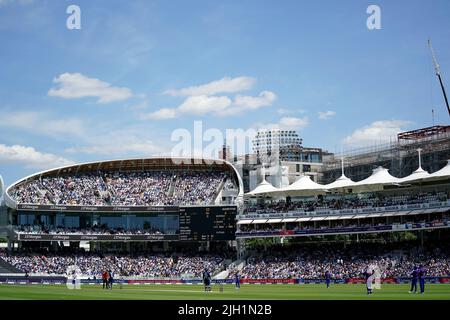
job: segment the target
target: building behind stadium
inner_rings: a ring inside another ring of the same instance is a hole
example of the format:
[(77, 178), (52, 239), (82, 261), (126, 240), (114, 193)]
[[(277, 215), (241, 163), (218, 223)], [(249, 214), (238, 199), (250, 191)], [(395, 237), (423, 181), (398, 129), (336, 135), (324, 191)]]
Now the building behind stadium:
[(450, 126), (435, 126), (399, 133), (396, 140), (389, 143), (362, 148), (350, 150), (341, 154), (329, 154), (323, 158), (323, 163), (320, 181), (325, 184), (333, 181), (341, 175), (341, 160), (344, 159), (345, 165), (346, 175), (350, 178), (356, 181), (364, 179), (371, 175), (373, 169), (379, 166), (389, 169), (389, 172), (393, 175), (400, 178), (408, 176), (418, 168), (419, 164), (418, 149), (421, 151), (421, 165), (423, 169), (429, 172), (434, 172), (442, 168), (450, 157)]

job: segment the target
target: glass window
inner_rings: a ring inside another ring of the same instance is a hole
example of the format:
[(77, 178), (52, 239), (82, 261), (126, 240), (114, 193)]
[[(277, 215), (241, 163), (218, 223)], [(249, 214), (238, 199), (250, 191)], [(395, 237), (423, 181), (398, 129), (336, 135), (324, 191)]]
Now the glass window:
[(65, 224), (64, 226), (68, 228), (80, 228), (80, 217), (78, 216), (65, 216), (64, 222), (65, 220)]
[(21, 225), (34, 225), (35, 223), (35, 215), (33, 214), (26, 214), (20, 213), (18, 216), (18, 224)]
[(102, 226), (111, 229), (124, 228), (128, 227), (126, 225), (126, 219), (122, 216), (100, 216), (100, 226)]

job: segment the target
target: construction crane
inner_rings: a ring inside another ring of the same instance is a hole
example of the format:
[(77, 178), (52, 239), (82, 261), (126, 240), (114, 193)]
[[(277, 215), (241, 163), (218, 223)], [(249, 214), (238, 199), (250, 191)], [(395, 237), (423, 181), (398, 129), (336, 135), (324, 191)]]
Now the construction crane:
[(441, 76), (440, 68), (436, 58), (435, 53), (432, 46), (431, 40), (429, 38), (428, 43), (429, 47), (431, 51), (433, 62), (435, 69), (436, 74), (439, 80), (439, 81), (443, 94), (446, 104), (449, 115), (450, 117), (450, 108), (446, 93)]

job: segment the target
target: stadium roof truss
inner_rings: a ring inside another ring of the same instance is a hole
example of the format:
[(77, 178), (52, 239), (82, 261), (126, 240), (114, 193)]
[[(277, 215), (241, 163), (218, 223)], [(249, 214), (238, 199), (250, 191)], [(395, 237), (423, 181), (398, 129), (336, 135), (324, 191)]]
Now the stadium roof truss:
[(417, 140), (445, 133), (450, 132), (450, 126), (441, 126), (437, 125), (439, 126), (435, 126), (404, 132), (397, 134), (398, 140)]

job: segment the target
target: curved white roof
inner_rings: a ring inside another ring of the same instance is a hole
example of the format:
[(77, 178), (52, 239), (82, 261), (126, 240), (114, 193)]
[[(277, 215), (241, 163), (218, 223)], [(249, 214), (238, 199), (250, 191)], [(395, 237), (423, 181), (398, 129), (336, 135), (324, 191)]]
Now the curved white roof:
[(441, 178), (450, 176), (450, 160), (447, 160), (448, 163), (447, 164), (445, 167), (429, 175), (429, 178)]
[(310, 176), (306, 175), (302, 175), (299, 179), (290, 185), (282, 189), (284, 191), (290, 191), (311, 190), (321, 190), (323, 189), (323, 185), (317, 183), (312, 180)]
[(373, 170), (373, 172), (371, 176), (365, 179), (355, 183), (354, 186), (366, 186), (395, 184), (400, 182), (400, 179), (393, 176), (389, 174), (388, 169), (384, 168), (380, 166), (380, 167), (377, 168)]
[(429, 177), (431, 175), (420, 167), (418, 169), (411, 174), (405, 177), (400, 179), (401, 184), (402, 183), (411, 182), (418, 182)]
[(263, 181), (256, 186), (256, 188), (246, 194), (246, 195), (251, 196), (256, 196), (261, 195), (268, 194), (279, 191), (279, 189), (275, 187), (264, 179), (263, 180)]
[(324, 186), (313, 181), (312, 181), (310, 176), (306, 175), (302, 175), (299, 179), (290, 185), (286, 187), (279, 189), (278, 193), (288, 195), (298, 195), (296, 196), (303, 195), (307, 196), (310, 195), (316, 195), (325, 191)]
[(331, 183), (324, 185), (323, 188), (328, 189), (334, 189), (350, 187), (354, 185), (355, 183), (354, 181), (347, 177), (343, 174), (335, 181)]

